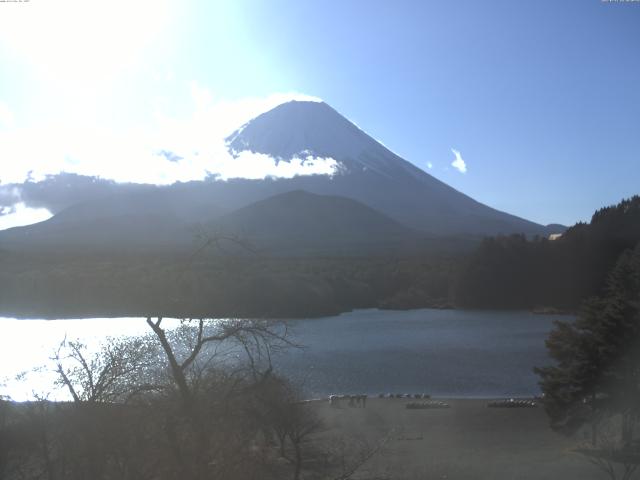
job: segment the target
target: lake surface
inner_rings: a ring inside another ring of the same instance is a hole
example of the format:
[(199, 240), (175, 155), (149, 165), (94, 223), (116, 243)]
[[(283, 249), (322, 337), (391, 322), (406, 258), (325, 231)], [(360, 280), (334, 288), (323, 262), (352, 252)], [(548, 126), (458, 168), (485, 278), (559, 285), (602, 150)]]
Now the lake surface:
[[(336, 393), (428, 393), (435, 396), (452, 397), (477, 397), (530, 396), (539, 393), (538, 378), (532, 371), (533, 367), (550, 364), (544, 342), (554, 319), (571, 319), (567, 316), (537, 315), (526, 312), (501, 312), (423, 309), (406, 311), (360, 310), (332, 317), (291, 321), (290, 325), (296, 342), (306, 348), (289, 350), (274, 357), (275, 370), (292, 378), (311, 398)], [(63, 320), (21, 320), (0, 318), (0, 385), (0, 394), (8, 394), (17, 400), (32, 397), (34, 393), (51, 392), (52, 377), (48, 360), (64, 338), (80, 339), (94, 349), (107, 337), (129, 336), (150, 333), (145, 320), (140, 318)], [(13, 380), (16, 374), (40, 366), (46, 366), (38, 373), (29, 373), (20, 383)]]

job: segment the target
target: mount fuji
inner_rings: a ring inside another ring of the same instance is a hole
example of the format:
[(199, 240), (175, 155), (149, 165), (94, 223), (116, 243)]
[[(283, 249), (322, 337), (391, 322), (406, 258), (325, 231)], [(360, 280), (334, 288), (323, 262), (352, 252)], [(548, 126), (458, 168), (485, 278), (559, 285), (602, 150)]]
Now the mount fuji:
[(253, 119), (227, 139), (230, 150), (236, 154), (247, 151), (269, 155), (277, 161), (290, 161), (305, 157), (336, 160), (335, 175), (299, 177), (290, 182), (313, 193), (344, 196), (366, 204), (410, 227), (438, 235), (466, 234), (485, 235), (519, 233), (544, 235), (548, 232), (546, 227), (489, 207), (478, 202), (440, 181), (392, 152), (360, 129), (324, 102), (293, 101), (279, 106)]
[[(550, 228), (489, 207), (450, 187), (392, 152), (324, 102), (292, 101), (281, 105), (251, 120), (226, 139), (227, 148), (236, 162), (252, 153), (266, 156), (276, 163), (285, 162), (302, 167), (300, 174), (288, 178), (242, 179), (221, 180), (216, 178), (157, 187), (146, 185), (96, 197), (67, 207), (45, 222), (0, 232), (0, 248), (45, 248), (121, 250), (193, 248), (193, 229), (195, 225), (205, 226), (214, 232), (223, 230), (240, 236), (248, 232), (256, 237), (248, 241), (268, 238), (268, 246), (282, 252), (293, 245), (292, 239), (303, 239), (326, 254), (334, 248), (341, 251), (340, 238), (367, 251), (375, 250), (376, 245), (384, 244), (387, 250), (394, 241), (397, 247), (419, 244), (422, 238), (433, 247), (433, 239), (519, 233), (530, 235), (549, 235)], [(324, 161), (329, 173), (304, 175), (304, 165)], [(259, 221), (266, 210), (270, 213), (269, 222)], [(286, 203), (288, 208), (273, 208)], [(252, 228), (251, 219), (260, 225)], [(346, 229), (347, 224), (359, 227)], [(235, 225), (238, 231), (229, 231)], [(323, 243), (321, 238), (332, 239)]]

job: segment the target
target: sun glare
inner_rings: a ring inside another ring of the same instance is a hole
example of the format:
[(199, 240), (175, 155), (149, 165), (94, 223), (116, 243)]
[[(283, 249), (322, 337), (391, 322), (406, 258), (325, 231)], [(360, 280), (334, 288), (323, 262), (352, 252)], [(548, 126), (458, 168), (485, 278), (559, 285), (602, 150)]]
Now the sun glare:
[(15, 4), (10, 8), (5, 8), (0, 19), (0, 38), (17, 57), (36, 70), (43, 80), (63, 82), (70, 82), (75, 85), (107, 81), (117, 75), (136, 61), (147, 46), (160, 35), (169, 17), (169, 6), (167, 1), (141, 0), (133, 2), (121, 0), (103, 1), (69, 0), (58, 0), (54, 2), (36, 1)]

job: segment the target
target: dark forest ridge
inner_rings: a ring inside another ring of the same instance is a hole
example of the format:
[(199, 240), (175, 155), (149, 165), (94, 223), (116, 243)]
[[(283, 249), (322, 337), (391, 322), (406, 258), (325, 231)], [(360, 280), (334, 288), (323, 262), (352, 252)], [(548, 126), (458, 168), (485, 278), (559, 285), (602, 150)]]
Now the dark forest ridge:
[(607, 275), (622, 255), (640, 245), (640, 196), (634, 196), (617, 204), (600, 209), (594, 213), (590, 223), (579, 223), (571, 227), (559, 238), (552, 241), (545, 239), (528, 240), (522, 236), (516, 235), (485, 239), (479, 247), (465, 262), (458, 277), (456, 300), (458, 305), (468, 308), (506, 308), (515, 309), (551, 306), (577, 311), (583, 301), (588, 298), (602, 293)]

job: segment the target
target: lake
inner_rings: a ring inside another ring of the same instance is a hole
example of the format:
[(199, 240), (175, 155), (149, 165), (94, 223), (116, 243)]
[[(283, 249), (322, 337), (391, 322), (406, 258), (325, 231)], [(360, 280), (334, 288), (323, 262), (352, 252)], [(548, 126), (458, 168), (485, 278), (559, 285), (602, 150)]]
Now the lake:
[[(407, 311), (361, 310), (327, 318), (295, 320), (290, 322), (294, 340), (306, 348), (289, 350), (276, 356), (273, 361), (276, 370), (291, 378), (310, 397), (324, 396), (332, 393), (424, 393), (444, 397), (504, 397), (531, 396), (539, 393), (538, 379), (531, 369), (550, 363), (544, 343), (555, 319), (571, 319), (565, 316), (537, 315), (526, 312), (510, 312), (420, 309)], [(148, 333), (149, 329), (143, 318), (60, 320), (32, 320), (0, 318), (0, 385), (0, 393), (19, 400), (50, 391), (53, 377), (45, 365), (63, 338), (80, 339), (94, 349), (107, 337), (127, 336)], [(20, 382), (13, 380), (16, 374), (40, 366), (45, 366), (39, 373), (30, 373)], [(59, 398), (54, 391), (50, 398)]]

